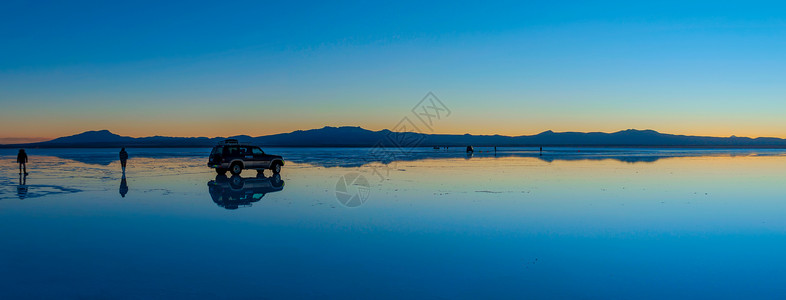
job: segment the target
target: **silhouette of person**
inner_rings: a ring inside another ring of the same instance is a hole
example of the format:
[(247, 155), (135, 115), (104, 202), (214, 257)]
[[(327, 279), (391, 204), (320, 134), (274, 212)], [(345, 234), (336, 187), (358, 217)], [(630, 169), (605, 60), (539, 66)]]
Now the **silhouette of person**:
[(20, 149), (17, 157), (17, 161), (19, 164), (19, 174), (22, 174), (24, 169), (24, 175), (28, 175), (27, 171), (26, 170), (26, 164), (28, 161), (28, 157), (24, 149)]
[(26, 179), (27, 175), (24, 175), (20, 174), (19, 184), (17, 188), (17, 197), (18, 195), (19, 199), (23, 199), (26, 198), (28, 191), (28, 187), (26, 184)]
[(125, 149), (124, 146), (119, 153), (119, 159), (120, 157), (121, 166), (124, 173), (125, 171), (128, 158), (128, 154)]
[(466, 151), (467, 153), (471, 153), (474, 152), (474, 148), (470, 145), (471, 146), (467, 146)]
[(119, 189), (120, 196), (124, 198), (126, 194), (127, 194), (129, 189), (127, 183), (125, 172), (123, 172)]
[(540, 154), (542, 157), (543, 148), (544, 147), (540, 147)]

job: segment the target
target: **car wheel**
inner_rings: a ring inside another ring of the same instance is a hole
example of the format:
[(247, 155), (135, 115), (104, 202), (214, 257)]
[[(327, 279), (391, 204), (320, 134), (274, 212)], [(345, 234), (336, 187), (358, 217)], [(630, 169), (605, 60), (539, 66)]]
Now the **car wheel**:
[(282, 164), (279, 162), (275, 162), (271, 168), (274, 174), (279, 174), (281, 170)]
[(220, 174), (216, 176), (215, 181), (218, 183), (226, 182), (228, 178), (227, 177), (225, 174)]
[(218, 173), (217, 174), (221, 175), (225, 175), (227, 171), (227, 169), (221, 168), (217, 168), (214, 170)]
[(232, 176), (232, 177), (230, 181), (230, 186), (234, 189), (242, 189), (242, 188), (244, 185), (244, 181), (242, 177), (238, 176)]
[(283, 182), (282, 183), (281, 176), (278, 174), (274, 174), (271, 178), (272, 184), (274, 187), (278, 187), (282, 186)]
[(231, 166), (230, 167), (230, 173), (234, 175), (239, 175), (242, 171), (243, 168), (241, 164), (237, 163), (236, 163)]

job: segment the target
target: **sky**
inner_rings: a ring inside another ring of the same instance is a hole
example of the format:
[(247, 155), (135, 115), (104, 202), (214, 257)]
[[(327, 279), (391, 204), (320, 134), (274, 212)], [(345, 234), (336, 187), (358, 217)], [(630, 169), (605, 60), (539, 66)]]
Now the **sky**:
[(301, 2), (289, 1), (210, 2), (112, 1), (28, 1), (6, 0), (0, 3), (0, 143), (39, 140), (103, 129), (125, 136), (228, 136), (242, 134), (255, 136), (330, 126), (360, 126), (371, 130), (392, 129), (429, 91), (436, 95), (452, 113), (432, 125), (432, 133), (526, 135), (548, 130), (612, 132), (627, 129), (651, 129), (666, 133), (723, 136), (786, 136), (786, 4), (777, 2), (681, 1), (544, 1), (540, 2), (416, 1)]

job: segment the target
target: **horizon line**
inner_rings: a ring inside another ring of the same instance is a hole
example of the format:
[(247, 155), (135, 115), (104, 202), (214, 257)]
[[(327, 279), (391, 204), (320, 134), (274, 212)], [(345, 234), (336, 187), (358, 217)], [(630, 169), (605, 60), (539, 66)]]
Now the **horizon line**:
[[(299, 131), (306, 131), (323, 129), (328, 128), (357, 128), (374, 132), (386, 131), (393, 131), (387, 128), (376, 130), (368, 129), (361, 126), (344, 125), (338, 126), (325, 125), (325, 126), (318, 128), (302, 129), (298, 129), (286, 132), (282, 132), (259, 135), (240, 134), (232, 135), (207, 137), (209, 136), (188, 136), (160, 135), (156, 134), (152, 135), (140, 136), (123, 135), (107, 129), (89, 130), (62, 136), (45, 138), (41, 137), (0, 137), (0, 145), (6, 145), (36, 143), (47, 142), (58, 138), (67, 137), (92, 132), (100, 132), (105, 131), (123, 137), (137, 138), (160, 137), (187, 138), (206, 138), (210, 139), (217, 138), (225, 138), (241, 136), (256, 137), (293, 133)], [(556, 133), (599, 133), (610, 134), (628, 131), (652, 131), (661, 134), (665, 134), (681, 136), (724, 138), (747, 138), (751, 139), (766, 138), (786, 139), (786, 138), (770, 136), (759, 136), (755, 137), (749, 136), (740, 136), (734, 135), (722, 136), (667, 133), (652, 129), (641, 129), (629, 128), (613, 131), (559, 131), (547, 130), (536, 133), (515, 135), (493, 134), (450, 133), (438, 133), (412, 132), (415, 133), (433, 135), (460, 135), (483, 136), (495, 136), (512, 137), (533, 136), (549, 132)], [(4, 141), (13, 141), (21, 141), (9, 143)]]

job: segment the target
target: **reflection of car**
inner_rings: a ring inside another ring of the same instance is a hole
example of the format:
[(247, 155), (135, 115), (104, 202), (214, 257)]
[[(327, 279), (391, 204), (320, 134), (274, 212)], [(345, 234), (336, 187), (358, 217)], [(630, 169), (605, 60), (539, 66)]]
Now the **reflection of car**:
[(279, 174), (275, 174), (271, 177), (265, 177), (260, 174), (257, 177), (245, 178), (235, 175), (228, 179), (225, 175), (217, 175), (215, 180), (212, 180), (207, 183), (211, 197), (216, 204), (227, 209), (236, 209), (241, 206), (251, 206), (251, 203), (260, 201), (263, 196), (268, 193), (281, 191), (284, 187), (284, 183)]
[(275, 174), (279, 174), (284, 163), (282, 156), (265, 154), (259, 147), (240, 143), (234, 139), (228, 139), (213, 148), (209, 157), (208, 166), (216, 169), (217, 174), (225, 174), (228, 169), (234, 175), (240, 174), (243, 169), (255, 169), (261, 172), (266, 169), (271, 169)]

